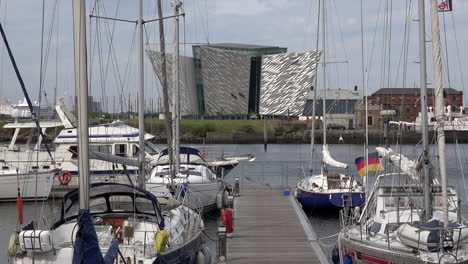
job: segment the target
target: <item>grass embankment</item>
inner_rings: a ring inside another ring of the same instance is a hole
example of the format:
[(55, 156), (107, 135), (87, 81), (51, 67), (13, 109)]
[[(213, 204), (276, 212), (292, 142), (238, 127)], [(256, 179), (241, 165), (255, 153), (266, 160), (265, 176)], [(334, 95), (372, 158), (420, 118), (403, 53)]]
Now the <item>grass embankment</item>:
[[(238, 133), (242, 132), (250, 134), (257, 133), (263, 133), (263, 120), (181, 120), (180, 128), (181, 130), (181, 135), (188, 134), (199, 137), (205, 137), (207, 132), (232, 133)], [(145, 122), (145, 131), (152, 134), (157, 135), (161, 134), (165, 132), (165, 124), (164, 120), (148, 119)], [(274, 131), (275, 127), (279, 126), (279, 121), (275, 120), (267, 120), (267, 128), (269, 132)], [(125, 120), (125, 123), (134, 127), (138, 127), (138, 120), (131, 119), (133, 120)]]

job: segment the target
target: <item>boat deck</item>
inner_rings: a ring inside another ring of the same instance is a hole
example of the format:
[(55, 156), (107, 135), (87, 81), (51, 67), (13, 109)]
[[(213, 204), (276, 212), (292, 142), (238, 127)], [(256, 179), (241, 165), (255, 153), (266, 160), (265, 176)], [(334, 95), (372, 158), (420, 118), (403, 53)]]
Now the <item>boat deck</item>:
[(283, 189), (268, 189), (256, 188), (254, 189), (241, 189), (240, 197), (235, 197), (234, 208), (234, 230), (231, 238), (227, 239), (227, 263), (329, 263), (325, 255), (318, 244), (315, 233), (312, 229), (309, 222), (300, 205), (292, 195), (287, 196), (283, 195)]

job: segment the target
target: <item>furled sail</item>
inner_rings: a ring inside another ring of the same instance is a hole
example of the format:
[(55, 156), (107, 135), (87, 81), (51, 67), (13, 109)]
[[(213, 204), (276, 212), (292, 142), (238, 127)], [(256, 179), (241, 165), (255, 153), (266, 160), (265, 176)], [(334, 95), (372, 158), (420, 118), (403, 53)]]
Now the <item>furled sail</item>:
[(338, 168), (348, 168), (348, 164), (337, 161), (332, 158), (328, 149), (328, 145), (325, 145), (324, 144), (322, 154), (323, 152), (323, 162), (327, 164), (328, 165)]
[(377, 147), (376, 148), (376, 149), (380, 155), (397, 168), (398, 168), (404, 173), (411, 177), (412, 179), (418, 181), (418, 183), (421, 179), (421, 175), (416, 162), (406, 157), (399, 153), (394, 152), (391, 148)]

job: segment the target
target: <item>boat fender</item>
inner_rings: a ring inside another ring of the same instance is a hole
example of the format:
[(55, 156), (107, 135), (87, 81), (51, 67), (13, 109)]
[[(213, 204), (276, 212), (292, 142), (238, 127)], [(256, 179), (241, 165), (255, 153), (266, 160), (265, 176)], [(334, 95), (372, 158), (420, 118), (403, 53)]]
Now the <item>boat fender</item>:
[(16, 204), (18, 212), (18, 221), (20, 225), (23, 224), (23, 199), (20, 197), (18, 197), (16, 201)]
[(19, 244), (18, 233), (14, 231), (10, 237), (8, 248), (8, 255), (11, 257), (15, 256), (17, 251), (17, 245)]
[(233, 210), (230, 208), (226, 208), (221, 210), (221, 221), (226, 227), (226, 232), (228, 233), (232, 233), (233, 231), (233, 213), (232, 215)]
[(229, 192), (225, 189), (222, 193), (222, 203), (224, 207), (229, 207), (229, 201), (228, 196), (229, 198)]
[(205, 260), (204, 264), (211, 264), (211, 256), (208, 245), (207, 244), (203, 244), (202, 247), (201, 251), (202, 251), (205, 257)]
[(170, 236), (170, 232), (166, 230), (162, 230), (156, 233), (155, 242), (153, 249), (156, 253), (164, 252), (166, 248), (166, 246)]
[(219, 191), (217, 195), (216, 200), (217, 209), (219, 210), (223, 209), (223, 193), (224, 191), (222, 190), (220, 191)]
[(67, 170), (63, 170), (61, 175), (58, 177), (58, 181), (63, 185), (68, 185), (68, 183), (70, 183), (72, 179), (72, 174)]
[(199, 250), (197, 254), (196, 264), (204, 264), (206, 261), (206, 259), (202, 251), (203, 250)]

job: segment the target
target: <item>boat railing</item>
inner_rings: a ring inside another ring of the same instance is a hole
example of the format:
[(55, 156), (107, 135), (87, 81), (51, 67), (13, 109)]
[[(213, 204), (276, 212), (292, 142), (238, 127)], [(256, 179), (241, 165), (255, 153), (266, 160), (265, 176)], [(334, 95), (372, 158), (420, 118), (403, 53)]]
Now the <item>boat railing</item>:
[[(437, 237), (441, 239), (437, 242), (436, 251), (439, 259), (448, 253), (457, 259), (458, 259), (458, 253), (459, 249), (462, 244), (464, 238), (462, 236), (462, 230), (467, 229), (467, 226), (451, 227), (449, 226), (445, 228), (443, 227), (437, 227), (433, 228), (429, 227), (419, 226), (420, 229), (426, 231), (433, 231), (437, 232)], [(421, 244), (421, 232), (418, 232), (418, 249)], [(455, 249), (455, 251), (452, 250)]]
[(259, 162), (257, 161), (253, 163), (240, 163), (237, 168), (230, 172), (225, 179), (229, 184), (234, 184), (234, 179), (237, 177), (241, 186), (245, 188), (253, 187), (258, 188), (270, 188), (274, 187), (283, 188), (296, 188), (298, 182), (308, 176), (307, 170), (303, 168), (296, 162)]

